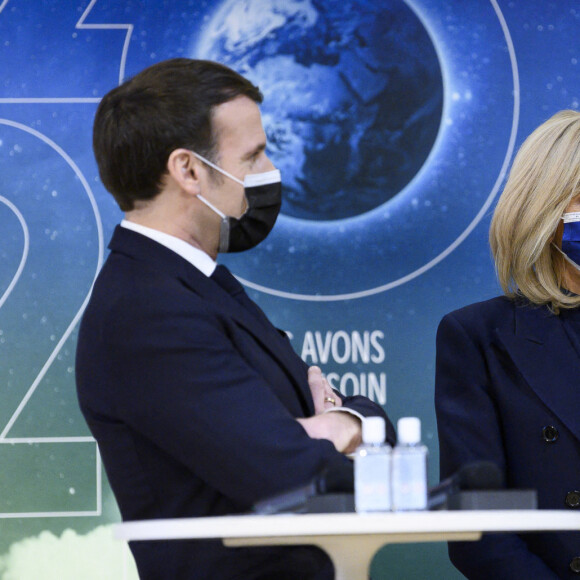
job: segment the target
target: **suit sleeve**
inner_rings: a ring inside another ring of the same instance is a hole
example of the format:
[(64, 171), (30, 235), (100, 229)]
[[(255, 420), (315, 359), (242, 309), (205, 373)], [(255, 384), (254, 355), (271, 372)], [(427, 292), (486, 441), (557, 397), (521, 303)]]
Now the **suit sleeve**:
[(392, 423), (383, 408), (366, 397), (362, 396), (353, 396), (347, 397), (343, 396), (339, 393), (335, 393), (342, 399), (343, 406), (334, 411), (339, 413), (341, 409), (351, 409), (363, 417), (381, 416), (385, 420), (386, 430), (385, 440), (393, 447), (396, 443), (396, 432)]
[[(140, 295), (117, 305), (102, 322), (107, 332), (105, 364), (110, 367), (105, 376), (114, 378), (102, 387), (108, 391), (107, 400), (114, 401), (115, 413), (142, 437), (150, 441), (209, 485), (242, 506), (249, 506), (262, 498), (305, 483), (330, 464), (349, 461), (338, 453), (330, 441), (311, 439), (276, 394), (265, 377), (236, 345), (243, 340), (249, 344), (248, 350), (259, 351), (259, 345), (253, 345), (251, 336), (234, 336), (242, 330), (222, 320), (201, 301), (195, 309), (189, 304), (180, 304), (180, 293), (176, 292), (153, 305)], [(283, 372), (265, 356), (267, 362), (283, 381)]]
[[(379, 405), (367, 397), (358, 395), (352, 396), (343, 396), (338, 390), (334, 389), (335, 394), (342, 400), (342, 407), (335, 410), (339, 412), (341, 408), (350, 409), (364, 417), (380, 416), (385, 420), (386, 430), (385, 440), (393, 447), (396, 443), (396, 431), (385, 410)], [(306, 373), (308, 366), (304, 361), (303, 363)], [(284, 331), (278, 331), (285, 335)]]
[[(494, 461), (505, 473), (506, 465), (501, 426), (493, 394), (493, 378), (489, 375), (486, 357), (493, 356), (491, 345), (484, 344), (475, 332), (468, 331), (453, 313), (443, 319), (438, 328), (437, 339), (435, 402), (440, 448), (440, 468), (441, 480), (451, 476), (463, 465), (472, 461), (485, 460)], [(555, 579), (559, 578), (539, 557), (529, 551), (524, 541), (516, 534), (485, 534), (480, 542), (449, 542), (449, 553), (451, 561), (470, 580), (528, 580), (532, 578)]]

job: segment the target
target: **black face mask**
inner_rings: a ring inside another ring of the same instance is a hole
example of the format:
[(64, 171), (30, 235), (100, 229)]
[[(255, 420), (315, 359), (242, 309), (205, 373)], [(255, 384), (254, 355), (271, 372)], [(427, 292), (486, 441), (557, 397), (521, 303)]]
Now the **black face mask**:
[(279, 170), (273, 170), (265, 173), (251, 174), (246, 175), (243, 182), (194, 152), (193, 153), (202, 161), (229, 178), (244, 186), (244, 192), (247, 203), (247, 208), (243, 215), (239, 218), (227, 216), (199, 194), (197, 197), (222, 218), (220, 226), (220, 235), (218, 251), (222, 253), (240, 252), (253, 248), (266, 238), (274, 226), (281, 207), (281, 176)]

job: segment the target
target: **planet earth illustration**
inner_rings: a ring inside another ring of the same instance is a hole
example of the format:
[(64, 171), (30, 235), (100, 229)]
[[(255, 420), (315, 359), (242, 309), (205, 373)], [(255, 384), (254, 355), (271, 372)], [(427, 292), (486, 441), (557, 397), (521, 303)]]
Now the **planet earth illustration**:
[(431, 152), (441, 125), (443, 102), (442, 70), (433, 42), (418, 15), (403, 0), (225, 0), (207, 20), (196, 48), (196, 56), (222, 62), (251, 79), (264, 93), (264, 101), (261, 107), (270, 158), (281, 171), (284, 188), (283, 215), (308, 220), (338, 220), (361, 215), (386, 203), (399, 194), (420, 170)]

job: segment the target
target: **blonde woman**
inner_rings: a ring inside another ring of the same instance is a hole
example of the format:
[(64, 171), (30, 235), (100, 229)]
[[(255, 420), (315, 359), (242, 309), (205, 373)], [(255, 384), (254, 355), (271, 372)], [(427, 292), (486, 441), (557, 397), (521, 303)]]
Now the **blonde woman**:
[[(490, 231), (490, 243), (504, 296), (468, 306), (445, 316), (438, 328), (435, 400), (439, 435), (442, 479), (454, 473), (463, 465), (476, 460), (493, 460), (504, 473), (507, 487), (538, 490), (538, 508), (580, 510), (580, 112), (560, 111), (535, 130), (523, 144), (514, 161), (508, 181), (495, 209)], [(580, 533), (551, 533), (488, 535), (479, 542), (461, 542), (449, 544), (450, 557), (455, 566), (470, 579), (543, 580), (580, 577)]]

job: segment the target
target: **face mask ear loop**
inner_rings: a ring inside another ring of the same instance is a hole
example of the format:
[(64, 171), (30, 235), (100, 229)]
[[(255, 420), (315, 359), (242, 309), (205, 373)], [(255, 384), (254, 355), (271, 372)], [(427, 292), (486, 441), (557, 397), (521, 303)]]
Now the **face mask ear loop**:
[(225, 252), (228, 247), (229, 243), (230, 229), (229, 218), (222, 212), (202, 196), (198, 193), (197, 198), (201, 201), (213, 211), (221, 218), (220, 234), (218, 252)]
[(567, 262), (575, 268), (580, 271), (580, 265), (578, 264), (573, 260), (564, 252), (553, 242), (551, 242), (551, 245), (562, 255), (566, 262)]
[(227, 219), (227, 217), (225, 214), (212, 204), (200, 194), (199, 195), (198, 193), (197, 198), (201, 201), (218, 215), (223, 219), (221, 220)]
[(217, 171), (222, 174), (238, 183), (243, 186), (244, 182), (240, 180), (231, 174), (205, 158), (194, 151), (191, 151), (191, 153), (204, 163)]

